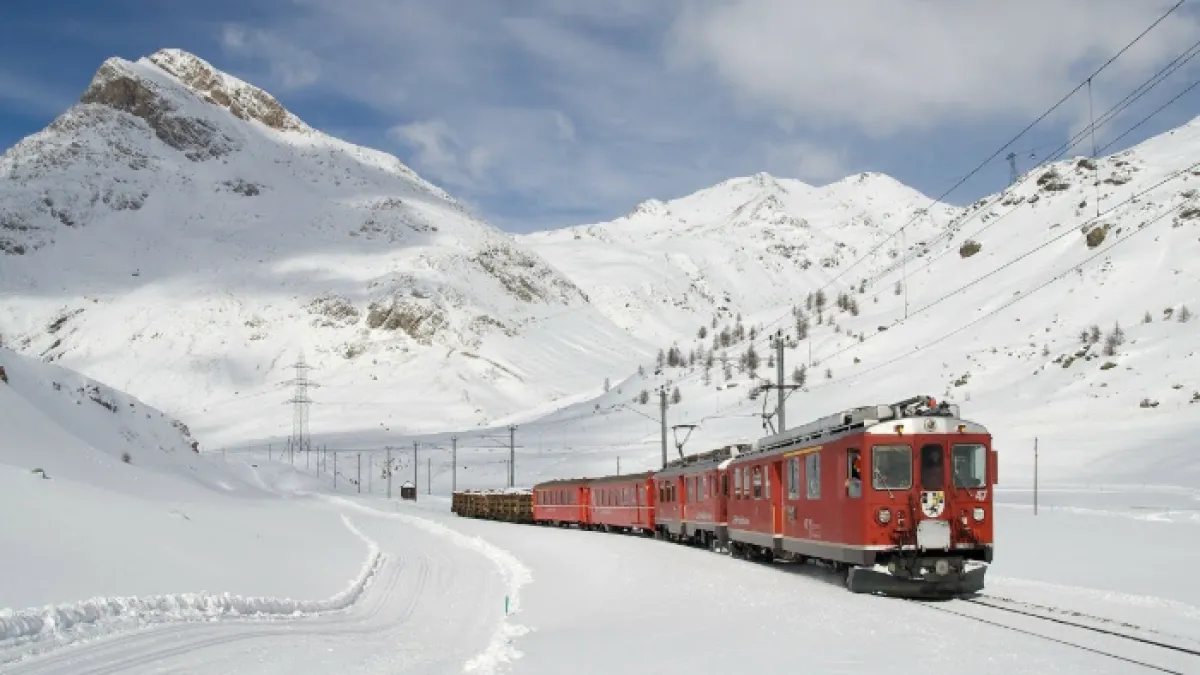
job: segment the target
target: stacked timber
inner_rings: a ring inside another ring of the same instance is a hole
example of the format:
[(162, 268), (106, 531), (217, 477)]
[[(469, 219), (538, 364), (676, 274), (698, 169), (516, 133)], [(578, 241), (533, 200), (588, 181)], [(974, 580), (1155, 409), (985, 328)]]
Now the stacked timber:
[(496, 520), (518, 523), (533, 523), (532, 500), (532, 491), (525, 489), (506, 489), (481, 491), (471, 490), (454, 492), (452, 496), (452, 512), (460, 516), (474, 518)]

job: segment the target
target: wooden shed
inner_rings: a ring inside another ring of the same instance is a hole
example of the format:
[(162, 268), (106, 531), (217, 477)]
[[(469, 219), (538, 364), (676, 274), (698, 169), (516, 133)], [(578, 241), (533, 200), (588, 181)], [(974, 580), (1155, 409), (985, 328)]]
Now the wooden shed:
[(406, 500), (417, 500), (417, 490), (415, 485), (411, 482), (406, 481), (400, 488), (400, 498)]

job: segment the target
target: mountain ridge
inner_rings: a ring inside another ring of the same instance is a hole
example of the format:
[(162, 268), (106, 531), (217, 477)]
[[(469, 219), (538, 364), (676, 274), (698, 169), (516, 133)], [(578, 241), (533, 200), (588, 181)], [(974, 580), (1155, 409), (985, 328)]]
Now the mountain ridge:
[[(304, 352), (325, 374), (326, 391), (341, 391), (336, 428), (370, 424), (467, 424), (541, 405), (595, 384), (564, 366), (580, 359), (598, 369), (609, 361), (630, 368), (649, 351), (592, 309), (584, 292), (544, 261), (387, 153), (350, 144), (315, 130), (279, 106), (273, 97), (180, 50), (164, 50), (134, 62), (111, 58), (101, 65), (80, 102), (0, 156), (0, 334), (17, 351), (77, 368), (176, 415), (192, 415), (198, 431), (220, 434), (244, 428), (233, 402), (218, 416), (208, 404), (253, 394), (287, 396), (275, 383), (287, 379), (281, 368)], [(354, 407), (352, 392), (374, 389), (376, 405)], [(421, 384), (397, 394), (381, 383), (396, 378)], [(521, 339), (531, 337), (549, 350), (539, 362)], [(291, 417), (282, 409), (275, 425), (286, 429)], [(566, 312), (576, 319), (567, 325), (555, 318)]]

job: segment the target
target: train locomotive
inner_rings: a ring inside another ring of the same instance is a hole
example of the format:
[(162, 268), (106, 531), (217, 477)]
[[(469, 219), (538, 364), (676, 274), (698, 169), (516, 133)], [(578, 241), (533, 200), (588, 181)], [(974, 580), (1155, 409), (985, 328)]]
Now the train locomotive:
[(531, 489), (533, 523), (653, 535), (659, 539), (700, 545), (741, 558), (764, 561), (818, 562), (842, 572), (849, 591), (908, 597), (948, 597), (980, 591), (993, 553), (992, 487), (997, 483), (997, 455), (986, 427), (960, 417), (958, 406), (920, 395), (892, 404), (853, 408), (749, 443), (734, 444), (671, 461), (663, 469), (639, 474), (556, 480), (537, 484)]

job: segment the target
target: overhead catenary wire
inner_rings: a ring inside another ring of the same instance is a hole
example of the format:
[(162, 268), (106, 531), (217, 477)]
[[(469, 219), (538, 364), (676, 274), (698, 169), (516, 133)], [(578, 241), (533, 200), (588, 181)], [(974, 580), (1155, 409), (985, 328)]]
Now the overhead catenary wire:
[[(940, 204), (943, 198), (955, 190), (986, 166), (1043, 120), (1052, 114), (1074, 95), (1089, 84), (1091, 80), (1101, 73), (1187, 1), (1180, 0), (1171, 7), (1065, 95), (965, 176), (940, 195), (931, 201), (930, 206)], [(927, 213), (928, 208), (917, 210), (914, 216), (828, 281), (818, 288), (818, 292), (826, 289), (852, 269), (872, 255), (895, 236)], [(759, 337), (750, 341), (748, 345), (754, 345), (769, 335), (771, 329), (789, 318), (791, 314), (790, 310), (774, 320), (762, 325), (763, 331)], [(945, 229), (949, 232), (954, 227), (970, 220), (979, 210), (965, 213), (948, 223)], [(1151, 82), (1165, 71), (1174, 67), (1170, 73), (1183, 64), (1176, 65), (1181, 55), (1151, 77)], [(698, 374), (694, 372), (675, 381), (677, 385), (693, 378)], [(1085, 137), (1091, 131), (1090, 127), (1080, 133)], [(1153, 82), (1147, 89), (1153, 88), (1158, 82)], [(1002, 197), (1003, 192), (995, 197)]]
[[(1081, 88), (1087, 84), (1090, 89), (1091, 79), (1101, 72), (1183, 4), (1186, 0), (1180, 0), (1150, 26), (1101, 66), (1087, 79), (1034, 121), (1015, 137), (999, 149), (991, 156), (934, 201), (938, 203), (946, 195), (958, 188), (1036, 125), (1052, 113)], [(623, 410), (631, 411), (653, 421), (653, 418), (631, 407), (627, 404), (623, 403), (605, 407), (603, 410), (593, 410), (588, 413), (545, 421), (536, 421), (528, 424), (539, 429), (584, 420), (602, 418)], [(864, 256), (820, 287), (822, 291), (831, 285), (887, 242), (894, 234), (886, 238), (870, 252)], [(673, 382), (677, 385), (699, 375), (698, 370)], [(773, 326), (786, 319), (789, 315), (785, 315), (768, 325)], [(482, 429), (478, 433), (481, 437), (493, 431)], [(915, 315), (933, 305), (929, 305), (912, 313)], [(714, 419), (721, 416), (708, 415), (702, 419)], [(901, 225), (900, 232), (912, 222)], [(472, 436), (472, 432), (465, 432), (464, 438)], [(1095, 123), (1089, 130), (1094, 136)], [(754, 345), (758, 340), (752, 339), (749, 344)], [(764, 330), (764, 336), (770, 332)], [(565, 314), (576, 310), (568, 310)]]

